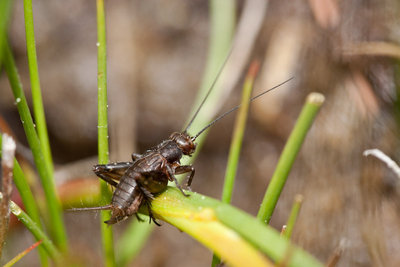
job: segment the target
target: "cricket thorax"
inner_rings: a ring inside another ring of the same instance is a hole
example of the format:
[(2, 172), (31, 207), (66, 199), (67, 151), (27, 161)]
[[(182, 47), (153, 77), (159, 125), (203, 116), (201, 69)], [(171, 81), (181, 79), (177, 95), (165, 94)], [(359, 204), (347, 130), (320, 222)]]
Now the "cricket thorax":
[(177, 143), (171, 140), (167, 142), (166, 142), (160, 150), (160, 154), (170, 163), (176, 162), (180, 160), (183, 154), (182, 150), (179, 147)]

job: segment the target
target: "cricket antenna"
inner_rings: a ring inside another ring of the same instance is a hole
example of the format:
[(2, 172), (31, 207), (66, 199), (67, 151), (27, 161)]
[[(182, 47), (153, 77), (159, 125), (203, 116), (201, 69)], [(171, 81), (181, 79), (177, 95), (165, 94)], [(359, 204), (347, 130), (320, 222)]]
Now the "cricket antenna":
[(219, 78), (230, 56), (232, 52), (232, 47), (218, 72), (213, 82), (209, 88), (206, 95), (199, 106), (194, 114), (190, 120), (188, 124), (183, 131), (183, 132), (187, 132), (187, 131), (192, 124), (194, 120), (197, 116), (200, 110), (203, 106), (204, 104), (211, 92)]
[(110, 205), (112, 204), (103, 206), (95, 207), (79, 208), (74, 208), (68, 209), (65, 211), (71, 212), (82, 211), (86, 211), (103, 210), (108, 210), (112, 209), (112, 205)]
[[(242, 105), (240, 104), (236, 106), (222, 114), (215, 119), (206, 126), (201, 130), (194, 136), (192, 137), (192, 141), (195, 141), (197, 137), (201, 135), (204, 131), (213, 125), (218, 121), (231, 113), (236, 110)], [(251, 102), (265, 94), (283, 85), (293, 79), (295, 78), (293, 77), (291, 77), (283, 82), (253, 97), (248, 101)]]

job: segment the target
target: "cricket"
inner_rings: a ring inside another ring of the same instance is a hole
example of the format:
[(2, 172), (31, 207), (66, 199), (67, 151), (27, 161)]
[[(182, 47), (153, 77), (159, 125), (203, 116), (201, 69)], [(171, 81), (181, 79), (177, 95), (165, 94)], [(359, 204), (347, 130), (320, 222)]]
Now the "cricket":
[[(137, 214), (140, 207), (144, 204), (147, 208), (149, 217), (149, 222), (153, 221), (156, 225), (160, 226), (153, 215), (151, 208), (151, 200), (158, 194), (164, 191), (167, 187), (169, 181), (174, 182), (185, 197), (189, 196), (182, 188), (175, 176), (176, 175), (188, 173), (189, 175), (186, 186), (191, 191), (190, 187), (195, 173), (195, 168), (191, 165), (181, 165), (180, 161), (183, 156), (190, 156), (195, 152), (196, 146), (195, 141), (202, 133), (224, 117), (238, 109), (240, 105), (236, 106), (220, 115), (193, 136), (187, 132), (204, 104), (220, 75), (221, 70), (217, 75), (214, 81), (201, 103), (185, 128), (182, 132), (174, 132), (169, 137), (158, 145), (148, 150), (142, 154), (132, 153), (132, 162), (117, 162), (106, 164), (94, 165), (93, 170), (96, 175), (115, 188), (110, 204), (104, 206), (85, 208), (74, 208), (69, 211), (111, 210), (111, 218), (104, 222), (109, 225), (115, 224), (126, 219), (134, 214), (140, 222), (142, 220)], [(251, 98), (250, 102), (279, 87), (293, 79), (293, 77)]]

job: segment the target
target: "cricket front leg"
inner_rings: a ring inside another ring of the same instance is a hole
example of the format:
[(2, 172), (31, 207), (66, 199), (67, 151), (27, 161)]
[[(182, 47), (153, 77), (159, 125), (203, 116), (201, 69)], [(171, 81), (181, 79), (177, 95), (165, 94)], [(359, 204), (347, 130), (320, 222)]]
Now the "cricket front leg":
[(170, 181), (174, 181), (177, 187), (182, 193), (185, 197), (188, 197), (189, 195), (185, 193), (177, 180), (174, 174), (174, 172), (172, 168), (168, 165), (166, 165), (166, 167), (169, 178)]
[(104, 164), (94, 165), (93, 168), (94, 173), (100, 178), (102, 179), (111, 185), (115, 187), (119, 184), (115, 181), (119, 181), (124, 174), (127, 170), (127, 169), (133, 165), (133, 162), (114, 162), (116, 163)]
[(192, 191), (190, 187), (195, 173), (195, 168), (193, 166), (189, 165), (184, 165), (182, 166), (178, 166), (175, 170), (175, 174), (181, 174), (190, 172), (189, 178), (186, 185), (189, 190)]

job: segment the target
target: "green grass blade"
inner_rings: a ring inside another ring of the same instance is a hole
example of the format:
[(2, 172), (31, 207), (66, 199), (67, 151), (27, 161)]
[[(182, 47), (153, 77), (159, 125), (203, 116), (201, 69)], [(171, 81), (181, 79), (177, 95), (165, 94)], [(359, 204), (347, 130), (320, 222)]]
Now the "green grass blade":
[(217, 209), (218, 218), (225, 224), (233, 229), (238, 233), (265, 253), (276, 262), (282, 262), (289, 263), (284, 266), (291, 266), (296, 267), (303, 266), (307, 267), (318, 266), (322, 267), (323, 266), (319, 261), (303, 250), (291, 244), (285, 239), (281, 237), (279, 232), (247, 214), (231, 206), (225, 206)]
[[(136, 223), (131, 223), (125, 231), (123, 235), (119, 240), (117, 244), (118, 257), (117, 258), (117, 266), (127, 266), (131, 260), (135, 258), (152, 232), (154, 225), (147, 223), (147, 219), (144, 218), (145, 222), (141, 223), (134, 221)], [(133, 236), (135, 242), (133, 242)]]
[[(107, 69), (106, 46), (106, 33), (104, 4), (103, 0), (97, 0), (97, 26), (98, 40), (97, 44), (98, 50), (98, 126), (98, 158), (99, 164), (107, 164), (109, 160), (108, 131), (107, 106)], [(104, 222), (110, 218), (110, 211), (101, 211), (101, 223), (102, 243), (105, 266), (115, 266), (115, 262), (112, 227), (108, 227)], [(103, 203), (109, 203), (111, 199), (111, 193), (107, 185), (104, 181), (101, 181), (101, 194)]]
[(258, 63), (254, 62), (250, 68), (245, 81), (243, 89), (242, 96), (241, 105), (238, 112), (235, 123), (233, 136), (230, 148), (227, 167), (226, 171), (225, 180), (222, 196), (222, 202), (226, 203), (230, 203), (232, 195), (236, 173), (243, 139), (250, 102), (249, 100), (251, 96), (252, 91), (255, 77), (258, 70)]
[(34, 161), (40, 178), (45, 195), (48, 210), (50, 217), (50, 227), (51, 235), (54, 239), (56, 244), (62, 252), (67, 250), (67, 244), (64, 224), (62, 218), (61, 207), (58, 199), (56, 195), (54, 181), (52, 174), (46, 166), (39, 139), (36, 132), (28, 105), (23, 91), (22, 86), (9, 44), (6, 41), (4, 59), (4, 64), (15, 99), (16, 104), (28, 142), (34, 157)]
[(213, 267), (217, 267), (221, 262), (220, 258), (214, 253), (212, 257), (211, 266)]
[[(18, 191), (20, 194), (23, 203), (27, 213), (37, 225), (43, 231), (41, 224), (40, 218), (39, 211), (36, 201), (31, 191), (24, 174), (17, 160), (14, 157), (13, 179)], [(43, 248), (39, 246), (38, 251), (42, 266), (48, 266), (47, 255)], [(0, 148), (2, 143), (2, 137), (0, 134)], [(0, 155), (1, 157), (1, 152)]]
[(287, 221), (285, 232), (284, 230), (283, 236), (288, 239), (290, 239), (292, 234), (295, 223), (299, 214), (303, 199), (303, 196), (301, 195), (296, 195), (295, 198), (294, 204), (293, 204), (291, 212), (289, 216), (288, 223)]
[[(279, 233), (274, 229), (242, 211), (229, 205), (197, 193), (190, 193), (190, 197), (184, 197), (178, 189), (171, 187), (155, 198), (152, 202), (153, 213), (157, 217), (175, 226), (179, 229), (189, 234), (197, 240), (212, 250), (226, 262), (230, 265), (235, 266), (256, 266), (249, 263), (252, 259), (260, 263), (266, 264), (263, 258), (259, 258), (248, 246), (242, 243), (243, 242), (257, 249), (258, 253), (262, 252), (272, 259), (276, 262), (287, 262), (289, 266), (293, 266), (322, 267), (323, 265), (306, 252), (292, 244), (286, 239), (281, 237)], [(238, 243), (235, 243), (224, 235), (230, 235), (236, 238)], [(243, 246), (244, 250), (238, 250), (236, 246)]]
[(24, 0), (24, 12), (25, 26), (26, 38), (27, 50), (28, 62), (31, 85), (33, 107), (33, 111), (35, 119), (36, 127), (45, 163), (50, 173), (53, 173), (53, 163), (49, 141), (42, 99), (38, 67), (35, 41), (34, 30), (33, 15), (32, 4), (32, 0)]
[(269, 223), (280, 195), (296, 157), (306, 136), (306, 135), (312, 124), (320, 108), (324, 101), (324, 96), (318, 93), (311, 93), (307, 98), (306, 102), (301, 112), (294, 128), (291, 133), (282, 153), (275, 171), (272, 177), (266, 192), (264, 198), (257, 216), (259, 220)]
[[(41, 230), (43, 230), (40, 219), (39, 210), (36, 203), (35, 199), (26, 181), (25, 176), (18, 162), (15, 159), (14, 164), (14, 168), (13, 172), (14, 178), (14, 182), (20, 195), (25, 208), (27, 213), (37, 225)], [(39, 257), (41, 262), (41, 266), (49, 266), (46, 253), (41, 245), (38, 249)]]
[(222, 258), (229, 266), (273, 266), (273, 264), (255, 247), (240, 236), (234, 231), (219, 220), (217, 212), (218, 208), (222, 203), (210, 198), (194, 193), (189, 197), (185, 197), (176, 189), (171, 187), (152, 202), (153, 212), (163, 220), (175, 226), (182, 231), (186, 232), (198, 241), (213, 251), (217, 256)]
[(12, 8), (12, 1), (10, 0), (3, 0), (1, 1), (0, 2), (0, 67), (3, 60), (3, 53), (2, 53), (4, 45), (6, 41), (7, 32), (9, 19)]
[[(10, 211), (17, 217), (19, 221), (23, 223), (27, 229), (31, 232), (36, 239), (37, 240), (43, 240), (42, 244), (45, 249), (50, 257), (55, 260), (59, 260), (61, 255), (60, 253), (51, 241), (47, 236), (29, 216), (16, 204), (12, 201), (10, 201)], [(0, 192), (0, 200), (1, 200), (3, 196)]]

